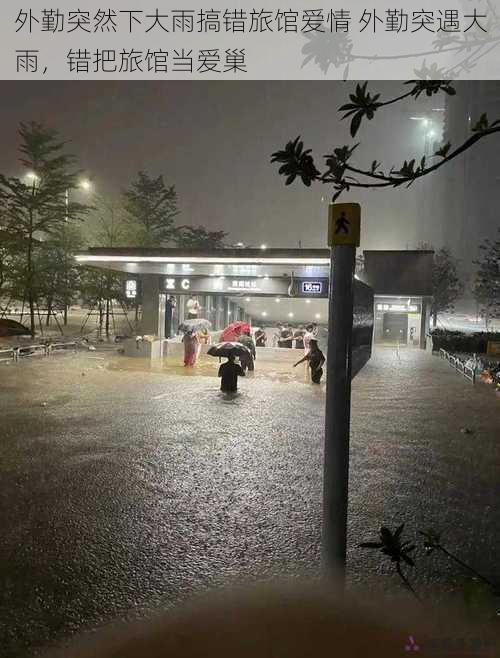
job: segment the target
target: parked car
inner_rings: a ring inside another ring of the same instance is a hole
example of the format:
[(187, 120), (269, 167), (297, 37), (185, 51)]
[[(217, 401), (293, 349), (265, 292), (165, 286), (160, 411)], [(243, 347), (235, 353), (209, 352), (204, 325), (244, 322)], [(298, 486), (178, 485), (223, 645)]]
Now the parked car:
[(0, 337), (19, 336), (27, 336), (31, 335), (31, 331), (26, 327), (17, 321), (5, 318), (0, 318)]

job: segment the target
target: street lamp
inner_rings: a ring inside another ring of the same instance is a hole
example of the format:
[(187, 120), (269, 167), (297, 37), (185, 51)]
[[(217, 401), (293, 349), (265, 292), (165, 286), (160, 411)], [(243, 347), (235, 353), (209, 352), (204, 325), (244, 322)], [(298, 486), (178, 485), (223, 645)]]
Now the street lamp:
[(92, 184), (90, 180), (86, 179), (84, 179), (80, 182), (79, 187), (82, 189), (87, 192), (90, 192), (92, 188)]
[[(88, 179), (82, 179), (77, 185), (77, 187), (86, 193), (90, 193), (93, 187), (92, 182)], [(66, 215), (65, 220), (69, 222), (69, 203), (70, 199), (69, 194), (69, 189), (66, 189), (65, 194)]]
[(28, 179), (31, 183), (35, 184), (41, 179), (33, 172), (31, 171), (26, 174), (26, 179)]

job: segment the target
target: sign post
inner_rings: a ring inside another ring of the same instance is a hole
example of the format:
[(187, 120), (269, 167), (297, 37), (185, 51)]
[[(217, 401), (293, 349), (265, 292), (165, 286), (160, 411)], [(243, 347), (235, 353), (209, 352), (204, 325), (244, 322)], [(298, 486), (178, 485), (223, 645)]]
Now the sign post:
[(350, 421), (354, 284), (356, 246), (360, 245), (360, 204), (331, 204), (329, 208), (329, 221), (328, 240), (331, 251), (330, 274), (329, 315), (324, 460), (323, 519), (322, 538), (324, 567), (343, 582), (345, 578), (346, 556)]

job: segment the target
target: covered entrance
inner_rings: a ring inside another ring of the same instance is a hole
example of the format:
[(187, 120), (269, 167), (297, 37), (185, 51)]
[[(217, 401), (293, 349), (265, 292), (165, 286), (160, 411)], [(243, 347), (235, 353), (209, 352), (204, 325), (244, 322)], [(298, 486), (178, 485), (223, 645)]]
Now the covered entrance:
[(383, 340), (386, 342), (394, 342), (406, 344), (408, 332), (408, 314), (393, 312), (395, 313), (383, 313)]

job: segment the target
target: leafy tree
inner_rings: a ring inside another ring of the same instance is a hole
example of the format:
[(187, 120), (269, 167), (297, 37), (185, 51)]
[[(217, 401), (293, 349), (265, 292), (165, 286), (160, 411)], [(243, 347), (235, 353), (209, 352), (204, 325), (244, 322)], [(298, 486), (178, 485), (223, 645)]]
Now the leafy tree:
[(35, 122), (27, 124), (21, 123), (19, 128), (21, 163), (31, 177), (29, 181), (0, 174), (0, 204), (3, 210), (3, 223), (13, 252), (21, 254), (23, 258), (22, 281), (22, 297), (28, 302), (29, 308), (31, 333), (35, 335), (35, 310), (37, 302), (37, 275), (36, 264), (44, 241), (57, 235), (66, 223), (81, 219), (87, 211), (87, 206), (69, 200), (69, 193), (78, 187), (77, 181), (79, 173), (75, 168), (75, 158), (64, 151), (66, 144), (60, 140), (58, 133)]
[[(104, 325), (106, 335), (109, 336), (112, 306), (114, 301), (124, 304), (126, 300), (123, 288), (123, 276), (115, 272), (89, 267), (84, 267), (81, 272), (81, 292), (84, 303), (90, 307), (97, 310), (99, 315), (99, 327), (100, 333)], [(101, 197), (96, 197), (92, 217), (93, 227), (89, 229), (89, 241), (94, 246), (107, 247), (128, 246), (133, 238), (125, 211), (120, 201), (106, 199)]]
[(500, 317), (500, 228), (499, 230), (499, 237), (495, 240), (485, 239), (480, 246), (481, 256), (479, 260), (474, 262), (478, 267), (475, 284), (473, 288), (473, 293), (476, 300), (481, 307), (482, 315), (484, 316), (487, 330), (490, 319)]
[[(333, 186), (333, 200), (337, 199), (343, 192), (359, 188), (377, 189), (392, 188), (411, 185), (418, 179), (430, 174), (461, 154), (480, 140), (492, 134), (500, 132), (500, 120), (490, 121), (484, 112), (472, 125), (471, 134), (462, 144), (454, 148), (449, 142), (441, 146), (434, 154), (436, 162), (429, 164), (425, 156), (420, 159), (411, 158), (387, 170), (382, 168), (382, 164), (375, 159), (367, 166), (352, 165), (351, 159), (359, 143), (335, 148), (332, 152), (323, 156), (325, 162), (320, 171), (316, 164), (311, 149), (304, 149), (304, 144), (300, 137), (288, 142), (283, 150), (273, 153), (271, 161), (280, 164), (279, 174), (286, 177), (286, 185), (290, 185), (299, 177), (307, 187), (316, 182)], [(451, 96), (457, 94), (450, 81), (424, 79), (406, 82), (410, 87), (407, 91), (392, 99), (382, 100), (379, 93), (371, 94), (367, 88), (368, 83), (358, 84), (354, 93), (350, 95), (350, 102), (340, 107), (338, 111), (344, 113), (342, 119), (350, 118), (351, 122), (350, 128), (351, 136), (354, 138), (364, 120), (372, 120), (382, 108), (410, 98), (417, 100), (423, 94), (430, 97), (441, 92)]]
[(224, 241), (227, 235), (225, 231), (210, 231), (202, 226), (196, 227), (184, 225), (176, 228), (174, 239), (175, 244), (180, 247), (194, 248), (219, 249), (226, 247)]
[(80, 284), (80, 275), (81, 271), (74, 259), (74, 254), (81, 249), (83, 242), (80, 227), (66, 223), (57, 234), (50, 238), (41, 245), (40, 253), (36, 268), (38, 273), (38, 298), (42, 301), (47, 312), (46, 324), (49, 325), (51, 315), (55, 309), (63, 312), (64, 325), (67, 325), (69, 308), (76, 298)]
[(140, 171), (137, 178), (123, 194), (124, 208), (130, 224), (130, 230), (135, 233), (134, 241), (136, 245), (149, 247), (160, 246), (168, 243), (172, 238), (175, 232), (174, 225), (174, 220), (178, 213), (177, 202), (177, 194), (174, 186), (167, 187), (162, 176), (153, 179), (147, 173)]
[(433, 300), (431, 304), (431, 314), (434, 328), (436, 327), (438, 314), (444, 312), (449, 311), (453, 312), (455, 301), (463, 294), (464, 288), (463, 283), (458, 274), (457, 261), (453, 256), (448, 248), (442, 248), (435, 251), (432, 275), (433, 295)]

